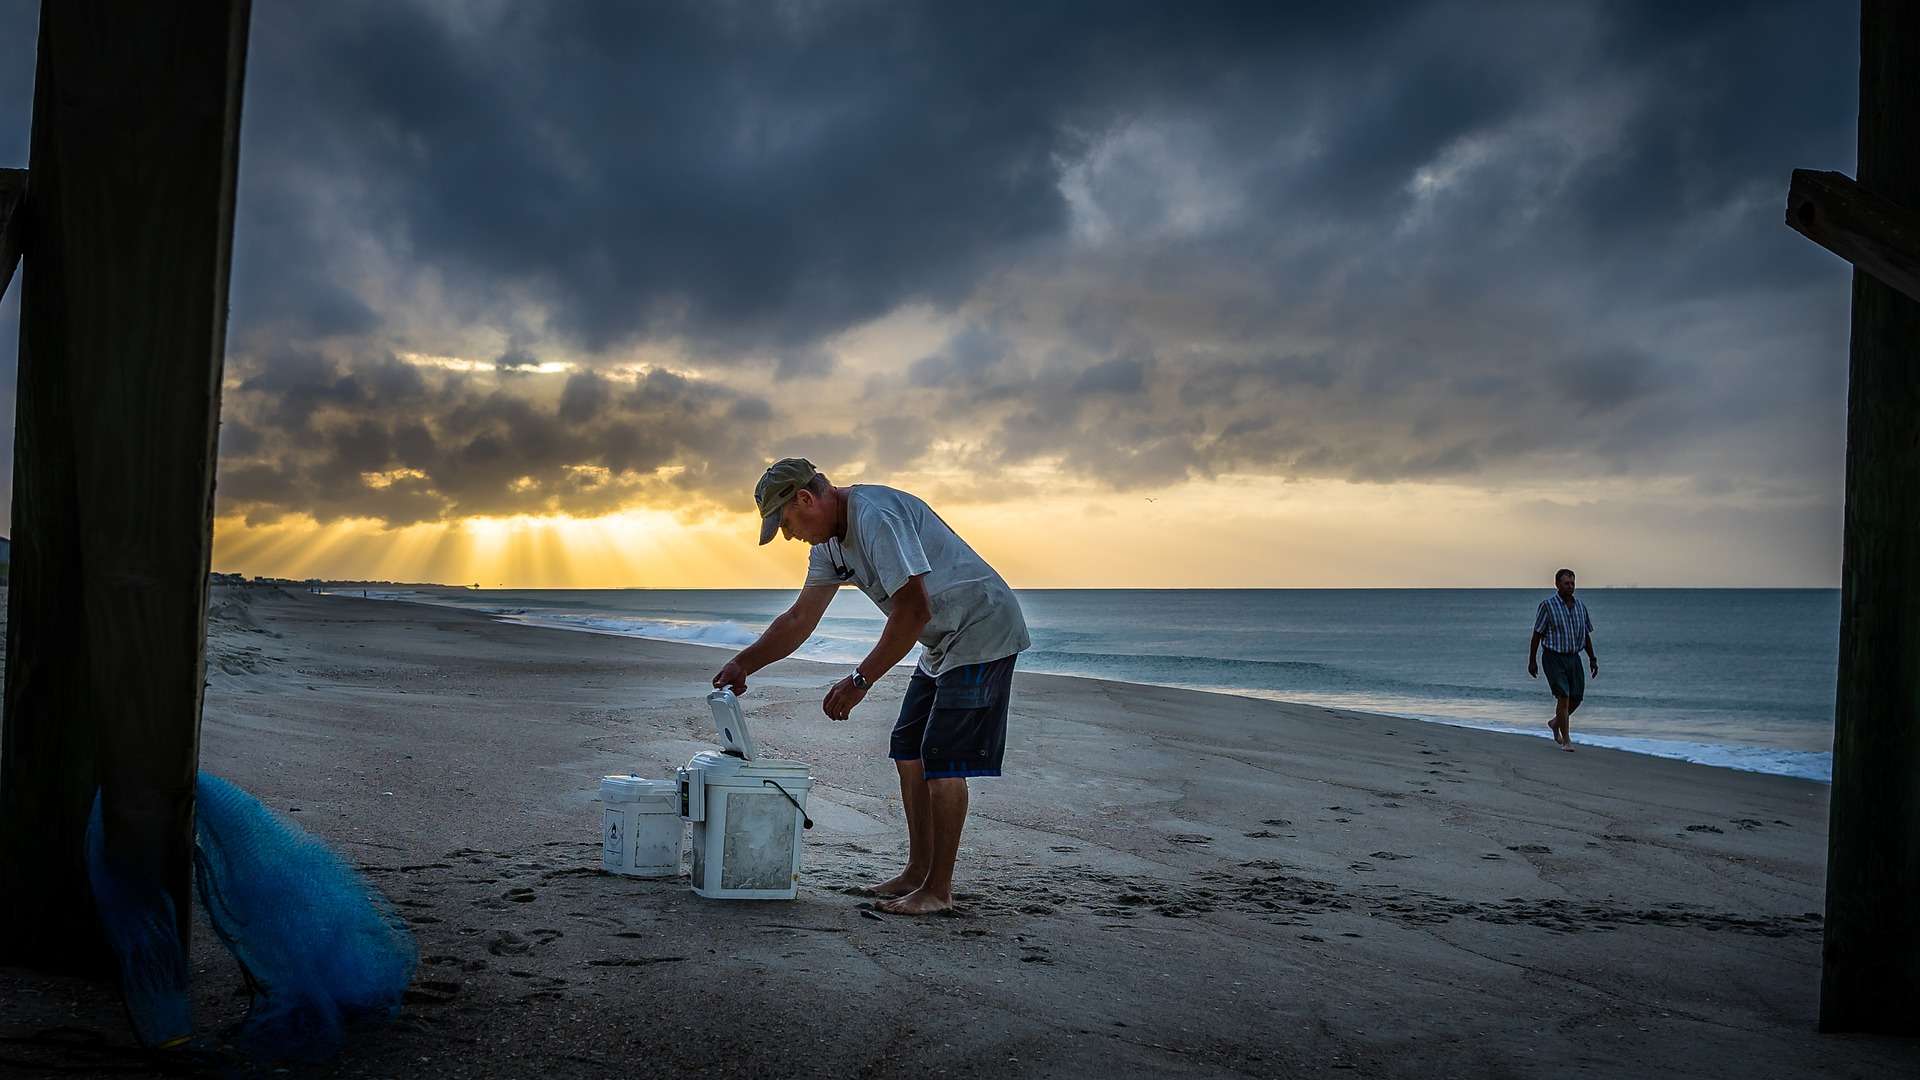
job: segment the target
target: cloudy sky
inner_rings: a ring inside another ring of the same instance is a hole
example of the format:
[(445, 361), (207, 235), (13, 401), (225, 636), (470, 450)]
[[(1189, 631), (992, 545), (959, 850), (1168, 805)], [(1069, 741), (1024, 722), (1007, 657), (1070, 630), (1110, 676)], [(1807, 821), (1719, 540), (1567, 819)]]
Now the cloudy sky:
[[(1854, 5), (1825, 3), (977, 4), (878, 2), (511, 4), (500, 0), (256, 1), (248, 64), (217, 504), (215, 568), (253, 573), (582, 586), (792, 586), (804, 561), (800, 545), (753, 546), (750, 487), (770, 458), (804, 454), (841, 482), (884, 482), (921, 493), (1020, 586), (1535, 585), (1569, 563), (1588, 585), (1830, 585), (1838, 579), (1849, 269), (1780, 224), (1792, 168), (1853, 170), (1858, 34)], [(0, 0), (0, 166), (27, 164), (37, 2)], [(0, 305), (0, 368), (10, 417), (19, 286)]]

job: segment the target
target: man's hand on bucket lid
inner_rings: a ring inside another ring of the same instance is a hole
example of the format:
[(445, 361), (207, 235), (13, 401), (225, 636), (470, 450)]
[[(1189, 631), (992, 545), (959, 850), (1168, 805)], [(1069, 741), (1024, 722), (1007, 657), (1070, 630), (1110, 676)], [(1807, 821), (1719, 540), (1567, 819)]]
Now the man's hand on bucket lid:
[(713, 677), (712, 684), (715, 688), (729, 688), (737, 695), (743, 694), (747, 691), (746, 672), (737, 660), (731, 660)]

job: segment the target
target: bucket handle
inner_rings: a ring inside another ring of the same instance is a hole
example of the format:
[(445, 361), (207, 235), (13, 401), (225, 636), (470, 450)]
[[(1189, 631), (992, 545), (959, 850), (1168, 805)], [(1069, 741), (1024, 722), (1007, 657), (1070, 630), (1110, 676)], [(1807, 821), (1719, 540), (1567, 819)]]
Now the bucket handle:
[(763, 778), (762, 784), (775, 787), (801, 814), (804, 828), (810, 830), (814, 824), (811, 818), (807, 816), (801, 804), (776, 781)]

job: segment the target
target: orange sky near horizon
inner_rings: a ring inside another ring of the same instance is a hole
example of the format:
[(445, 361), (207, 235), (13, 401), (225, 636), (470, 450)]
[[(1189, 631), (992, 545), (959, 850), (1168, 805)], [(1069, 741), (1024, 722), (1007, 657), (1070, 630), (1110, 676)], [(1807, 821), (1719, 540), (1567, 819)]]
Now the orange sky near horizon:
[[(1548, 492), (1490, 491), (1443, 485), (1288, 482), (1248, 477), (1191, 482), (1153, 494), (1073, 491), (1050, 497), (984, 502), (940, 499), (936, 482), (927, 487), (929, 502), (1006, 577), (1019, 588), (1522, 587), (1540, 584), (1561, 564), (1577, 567), (1586, 586), (1829, 586), (1831, 581), (1794, 579), (1794, 566), (1805, 554), (1784, 550), (1759, 521), (1751, 528), (1729, 527), (1729, 515), (1755, 513), (1741, 508), (1703, 512), (1698, 495), (1678, 488), (1664, 495), (1644, 482), (1584, 488), (1577, 499)], [(323, 525), (299, 516), (251, 526), (238, 516), (216, 519), (214, 570), (258, 576), (476, 584), (484, 588), (797, 588), (805, 568), (805, 546), (782, 540), (759, 548), (751, 513), (696, 515), (639, 507), (596, 518), (545, 517), (475, 518), (388, 529), (371, 520), (342, 520)], [(1726, 541), (1728, 534), (1751, 537), (1747, 548)], [(1634, 568), (1664, 567), (1657, 577)]]

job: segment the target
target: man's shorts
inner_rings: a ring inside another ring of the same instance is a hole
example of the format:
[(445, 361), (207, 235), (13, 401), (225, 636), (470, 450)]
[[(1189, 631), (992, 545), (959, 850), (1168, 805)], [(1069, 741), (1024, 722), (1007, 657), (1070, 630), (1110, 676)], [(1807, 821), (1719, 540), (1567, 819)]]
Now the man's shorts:
[(950, 669), (935, 678), (916, 667), (891, 736), (890, 757), (896, 760), (922, 760), (926, 779), (1001, 775), (1015, 654), (993, 661)]
[(1580, 701), (1584, 695), (1585, 675), (1579, 652), (1562, 653), (1543, 648), (1541, 663), (1551, 692), (1557, 698), (1567, 698), (1574, 702)]

